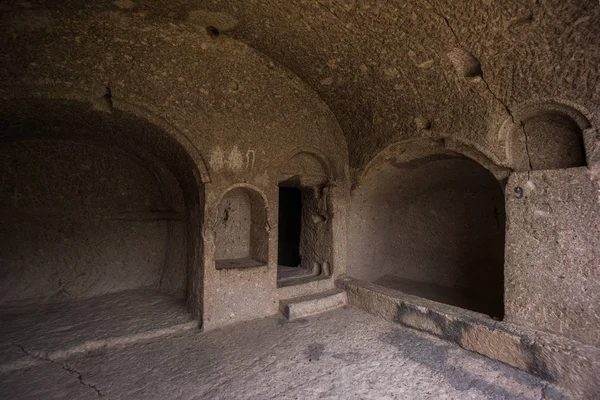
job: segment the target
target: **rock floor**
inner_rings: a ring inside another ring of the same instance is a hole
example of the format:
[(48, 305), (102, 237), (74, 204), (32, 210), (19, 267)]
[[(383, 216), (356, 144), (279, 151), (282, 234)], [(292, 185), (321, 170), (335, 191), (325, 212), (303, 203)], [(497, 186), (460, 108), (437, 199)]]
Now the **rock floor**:
[[(67, 335), (70, 329), (63, 330), (64, 348), (72, 348), (78, 336), (84, 343), (104, 343), (104, 346), (74, 346), (81, 351), (60, 352), (56, 333), (39, 330), (27, 336), (27, 323), (37, 319), (27, 314), (12, 314), (9, 330), (4, 323), (7, 313), (2, 313), (0, 365), (13, 367), (0, 369), (0, 398), (5, 399), (202, 399), (526, 399), (541, 399), (545, 393), (545, 382), (525, 373), (426, 335), (378, 319), (355, 309), (343, 308), (328, 313), (291, 322), (271, 317), (203, 333), (186, 327), (181, 305), (174, 308), (172, 300), (156, 294), (153, 307), (137, 306), (159, 311), (141, 316), (132, 314), (136, 307), (127, 305), (127, 298), (123, 297), (115, 303), (126, 310), (119, 316), (101, 315), (93, 306), (106, 310), (113, 308), (105, 301), (71, 306), (71, 310), (85, 310), (90, 322), (79, 321), (72, 329), (78, 335)], [(52, 326), (51, 320), (62, 320), (54, 327), (67, 326), (65, 313), (38, 314), (37, 318), (44, 327)], [(140, 336), (140, 332), (154, 332), (145, 328), (154, 318), (155, 327), (177, 327), (160, 335)], [(106, 337), (111, 330), (120, 338), (135, 338), (130, 340), (99, 342), (99, 337)], [(20, 320), (23, 324), (22, 338), (15, 334)], [(95, 325), (105, 325), (100, 334), (92, 334)], [(127, 295), (132, 302), (140, 300), (140, 293)], [(51, 352), (42, 349), (47, 345)]]

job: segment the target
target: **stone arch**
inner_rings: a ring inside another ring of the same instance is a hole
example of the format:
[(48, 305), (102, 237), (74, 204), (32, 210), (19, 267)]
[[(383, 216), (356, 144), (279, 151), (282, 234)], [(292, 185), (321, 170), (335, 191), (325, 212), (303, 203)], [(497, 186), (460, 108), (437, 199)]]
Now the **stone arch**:
[(147, 120), (151, 123), (161, 128), (166, 133), (172, 137), (185, 151), (193, 161), (195, 167), (194, 172), (198, 177), (198, 183), (201, 184), (209, 183), (211, 181), (207, 167), (200, 152), (194, 144), (178, 129), (162, 118), (157, 115), (146, 110), (141, 107), (116, 98), (113, 102), (113, 106), (117, 109), (127, 112)]
[[(99, 275), (98, 283), (68, 281), (58, 258), (51, 263), (64, 290), (78, 293), (78, 286), (92, 285), (81, 296), (96, 295), (119, 290), (134, 289), (140, 285), (186, 299), (192, 311), (198, 317), (202, 312), (202, 243), (200, 239), (200, 226), (204, 200), (202, 180), (204, 165), (198, 165), (198, 154), (190, 155), (184, 145), (161, 127), (138, 115), (128, 112), (133, 106), (114, 107), (109, 112), (95, 108), (84, 102), (68, 99), (23, 98), (1, 101), (0, 141), (24, 156), (24, 171), (51, 166), (58, 173), (57, 182), (70, 182), (84, 194), (67, 196), (58, 184), (46, 188), (47, 193), (58, 193), (44, 199), (41, 204), (49, 204), (54, 208), (44, 211), (50, 236), (60, 236), (77, 226), (86, 231), (80, 235), (94, 248), (88, 252), (98, 256), (90, 260), (82, 258), (73, 246), (73, 263), (81, 262), (83, 267), (97, 271)], [(38, 219), (35, 203), (18, 207), (29, 217)], [(102, 265), (122, 265), (119, 271), (103, 271)], [(122, 243), (139, 244), (139, 250), (129, 251)], [(113, 182), (114, 188), (104, 190), (102, 182)], [(137, 232), (133, 238), (122, 237), (124, 232)], [(125, 201), (132, 192), (139, 193), (139, 197)], [(36, 293), (43, 295), (48, 290), (41, 285)], [(67, 228), (58, 223), (60, 218), (68, 220)], [(32, 192), (38, 202), (42, 192)], [(15, 263), (15, 274), (23, 274)], [(101, 238), (92, 238), (100, 232), (105, 232)], [(152, 247), (157, 254), (148, 253)], [(109, 281), (114, 274), (116, 281)], [(83, 221), (95, 221), (92, 225)], [(127, 224), (138, 227), (127, 228)]]
[(265, 195), (257, 188), (248, 184), (236, 184), (227, 189), (220, 198), (214, 229), (215, 233), (215, 265), (217, 269), (242, 268), (254, 267), (268, 265), (268, 231), (267, 200)]
[(492, 171), (503, 171), (490, 164), (488, 168), (461, 153), (468, 151), (454, 146), (451, 151), (445, 141), (420, 139), (398, 143), (388, 148), (373, 161), (353, 191), (350, 205), (348, 250), (348, 275), (407, 293), (503, 318), (503, 288), (505, 217), (504, 194), (499, 178)]
[[(115, 111), (130, 115), (146, 121), (152, 125), (157, 127), (168, 137), (179, 145), (194, 162), (193, 172), (196, 176), (198, 184), (209, 183), (210, 179), (208, 169), (199, 150), (180, 129), (174, 126), (168, 121), (146, 107), (112, 97), (103, 96), (96, 98), (92, 98), (87, 94), (76, 90), (63, 88), (50, 88), (43, 86), (28, 86), (24, 87), (10, 87), (10, 93), (31, 93), (36, 95), (28, 96), (11, 96), (1, 100), (3, 110), (8, 110), (12, 107), (27, 107), (31, 109), (33, 104), (58, 104), (70, 102), (74, 104), (78, 104), (83, 113), (96, 112), (109, 115)], [(33, 111), (37, 107), (33, 106)]]
[(499, 180), (503, 180), (508, 177), (510, 170), (502, 166), (490, 155), (472, 145), (456, 139), (442, 138), (414, 138), (400, 141), (391, 144), (381, 151), (367, 163), (365, 168), (359, 176), (356, 184), (359, 185), (361, 180), (373, 169), (391, 160), (395, 160), (401, 163), (438, 154), (442, 154), (466, 157), (476, 162), (489, 171)]
[(514, 171), (558, 169), (583, 166), (587, 165), (586, 158), (589, 160), (597, 141), (593, 133), (590, 121), (576, 105), (559, 103), (555, 101), (537, 101), (516, 106), (511, 117), (504, 121), (499, 133), (499, 141), (504, 144), (507, 162)]
[(337, 172), (327, 156), (319, 150), (315, 148), (296, 148), (285, 157), (283, 163), (278, 166), (280, 181), (296, 177), (304, 176), (306, 181), (316, 181), (320, 180), (324, 181), (333, 182), (337, 177)]

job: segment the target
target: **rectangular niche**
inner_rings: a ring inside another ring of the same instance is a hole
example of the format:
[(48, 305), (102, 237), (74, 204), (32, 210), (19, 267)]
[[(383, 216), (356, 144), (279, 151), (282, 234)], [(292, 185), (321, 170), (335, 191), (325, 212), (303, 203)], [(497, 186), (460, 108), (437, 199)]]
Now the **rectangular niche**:
[(262, 196), (254, 190), (244, 187), (238, 187), (227, 192), (219, 204), (219, 212), (215, 230), (215, 263), (217, 269), (247, 268), (265, 266), (268, 258), (268, 240), (266, 206)]

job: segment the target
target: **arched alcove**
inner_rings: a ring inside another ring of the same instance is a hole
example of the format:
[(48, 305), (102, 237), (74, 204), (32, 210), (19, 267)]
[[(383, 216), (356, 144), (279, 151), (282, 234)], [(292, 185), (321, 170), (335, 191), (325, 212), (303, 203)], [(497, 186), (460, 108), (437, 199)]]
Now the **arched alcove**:
[(94, 111), (88, 104), (67, 100), (14, 100), (1, 103), (0, 138), (0, 213), (2, 220), (0, 231), (3, 277), (0, 287), (0, 302), (5, 305), (32, 303), (62, 303), (115, 293), (140, 289), (187, 301), (197, 317), (201, 312), (201, 259), (200, 224), (202, 212), (203, 192), (198, 168), (187, 153), (167, 132), (137, 116), (114, 109), (109, 112)]
[(278, 285), (283, 286), (304, 282), (308, 279), (316, 279), (330, 276), (332, 272), (332, 217), (330, 193), (331, 178), (328, 164), (322, 156), (306, 151), (299, 151), (287, 160), (280, 173), (278, 215)]
[[(308, 151), (299, 151), (289, 158), (283, 167), (280, 174), (283, 180), (293, 177), (300, 177), (304, 179), (306, 185), (311, 184), (319, 184), (331, 180), (330, 176), (331, 174), (330, 169), (323, 155), (318, 155)], [(307, 182), (305, 181), (311, 177), (312, 182)]]
[(404, 162), (384, 162), (370, 169), (353, 193), (349, 220), (348, 275), (408, 293), (499, 317), (503, 317), (503, 280), (505, 212), (503, 190), (494, 175), (477, 163), (465, 157), (448, 154), (434, 154)]
[(268, 260), (268, 239), (266, 205), (263, 196), (253, 189), (239, 186), (227, 191), (220, 201), (217, 221), (215, 229), (215, 246), (216, 269), (253, 267), (266, 265)]
[(506, 121), (501, 130), (500, 137), (507, 139), (507, 154), (510, 165), (515, 171), (561, 169), (586, 166), (586, 153), (583, 135), (583, 131), (590, 126), (589, 121), (580, 112), (569, 106), (562, 104), (547, 102), (545, 103), (524, 105), (516, 108), (513, 118)]
[(567, 115), (554, 112), (545, 112), (531, 117), (522, 122), (522, 135), (518, 135), (518, 130), (514, 136), (514, 147), (519, 153), (525, 151), (532, 170), (538, 170), (560, 169), (586, 165), (582, 132), (576, 122)]

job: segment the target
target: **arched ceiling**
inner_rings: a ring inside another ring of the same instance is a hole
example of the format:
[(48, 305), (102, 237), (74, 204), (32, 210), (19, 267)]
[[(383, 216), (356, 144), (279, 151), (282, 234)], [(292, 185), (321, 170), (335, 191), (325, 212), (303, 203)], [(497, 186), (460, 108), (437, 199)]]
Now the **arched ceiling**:
[[(600, 99), (599, 79), (600, 50), (600, 5), (596, 0), (554, 1), (532, 0), (509, 1), (403, 0), (303, 0), (299, 1), (253, 0), (213, 0), (201, 5), (212, 11), (230, 14), (238, 22), (224, 27), (225, 33), (245, 42), (291, 70), (316, 90), (334, 112), (347, 138), (351, 166), (359, 170), (379, 151), (394, 141), (416, 135), (435, 137), (457, 137), (502, 160), (501, 148), (496, 143), (499, 126), (509, 115), (511, 106), (537, 98), (554, 98), (589, 105), (597, 104)], [(480, 62), (483, 79), (465, 77), (448, 56), (455, 48), (470, 53)]]
[(521, 0), (513, 1), (489, 0), (233, 0), (149, 0), (145, 1), (121, 0), (83, 4), (74, 0), (76, 7), (112, 9), (116, 12), (135, 12), (148, 18), (195, 24), (203, 28), (215, 27), (221, 35), (242, 41), (293, 72), (314, 89), (333, 111), (346, 137), (349, 150), (351, 168), (357, 173), (379, 152), (390, 144), (409, 137), (453, 138), (473, 147), (501, 165), (505, 161), (503, 144), (497, 139), (501, 124), (511, 116), (511, 109), (527, 102), (550, 99), (580, 106), (595, 113), (600, 100), (600, 5), (597, 0)]

